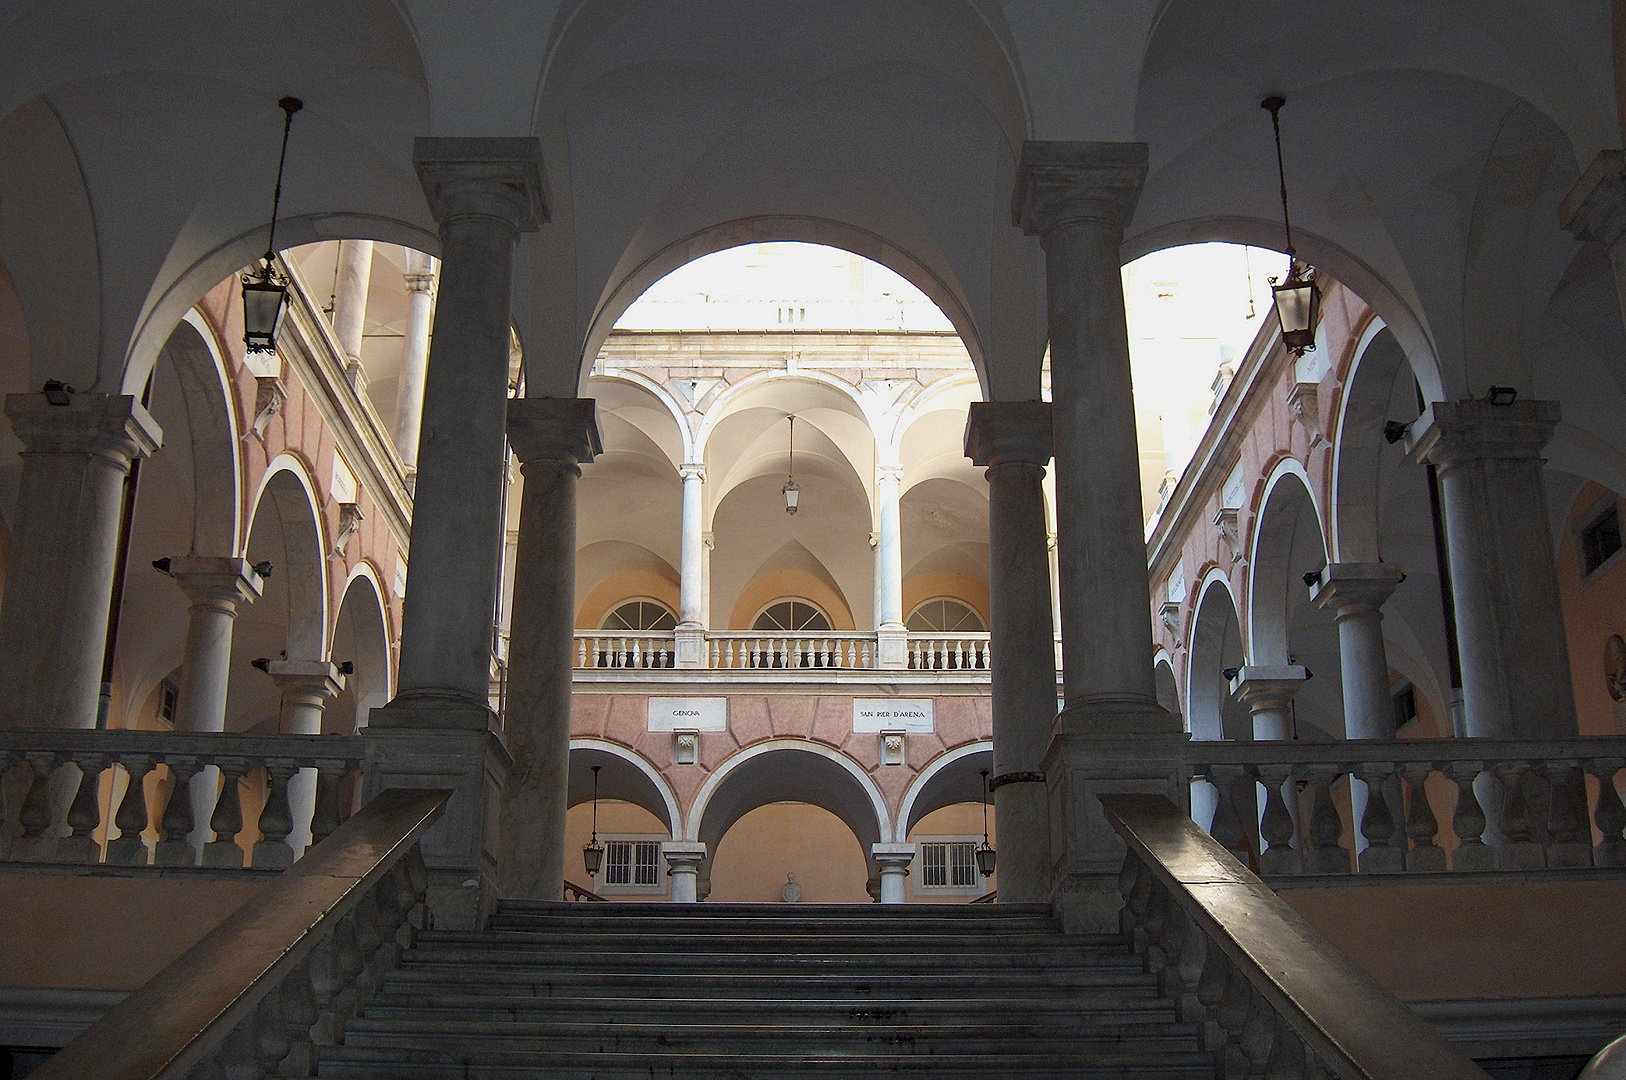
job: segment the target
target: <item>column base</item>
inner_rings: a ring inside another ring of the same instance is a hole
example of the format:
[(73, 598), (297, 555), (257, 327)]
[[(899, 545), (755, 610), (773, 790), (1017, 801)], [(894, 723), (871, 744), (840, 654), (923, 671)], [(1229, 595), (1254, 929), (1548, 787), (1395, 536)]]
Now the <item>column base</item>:
[(495, 732), (463, 728), (415, 729), (379, 724), (379, 717), (394, 708), (395, 703), (373, 711), (365, 735), (364, 796), (369, 800), (387, 788), (444, 788), (454, 792), (443, 815), (422, 837), (421, 848), (428, 874), (428, 904), (435, 926), (446, 929), (481, 929), (497, 900), (497, 817), (500, 797), (510, 763), (508, 753)]
[(1104, 793), (1161, 793), (1189, 813), (1189, 769), (1185, 747), (1189, 737), (1176, 718), (1153, 702), (1137, 698), (1091, 700), (1070, 705), (1058, 716), (1043, 766), (1048, 783), (1053, 867), (1050, 901), (1067, 934), (1118, 933), (1121, 902), (1117, 883), (1125, 846), (1107, 820), (1097, 796)]
[(467, 731), (478, 732), (499, 729), (496, 714), (485, 701), (472, 699), (452, 692), (410, 691), (396, 697), (385, 705), (370, 711), (368, 723), (370, 728), (422, 731)]

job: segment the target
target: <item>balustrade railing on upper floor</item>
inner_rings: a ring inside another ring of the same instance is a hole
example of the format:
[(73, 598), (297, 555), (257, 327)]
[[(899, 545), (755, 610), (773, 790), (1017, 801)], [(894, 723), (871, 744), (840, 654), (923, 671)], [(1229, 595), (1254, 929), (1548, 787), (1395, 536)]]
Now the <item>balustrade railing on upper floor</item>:
[[(708, 632), (704, 635), (701, 668), (712, 670), (872, 670), (878, 667), (877, 636), (872, 633), (834, 632), (793, 634), (756, 631), (742, 632)], [(574, 662), (577, 669), (669, 669), (675, 667), (676, 635), (673, 631), (588, 631), (576, 633)], [(935, 634), (909, 633), (906, 646), (906, 669), (918, 671), (989, 671), (991, 655), (988, 633)]]
[[(365, 752), (361, 736), (269, 735), (118, 730), (0, 730), (0, 772), (7, 795), (0, 831), (0, 859), (16, 862), (234, 868), (285, 869), (296, 859), (295, 813), (289, 797), (309, 801), (311, 842), (321, 841), (342, 823), (347, 780), (358, 773)], [(258, 835), (246, 853), (238, 838)]]
[(1626, 765), (1626, 736), (1543, 741), (1478, 739), (1318, 742), (1192, 742), (1188, 751), (1194, 778), (1207, 783), (1214, 806), (1210, 834), (1267, 878), (1281, 876), (1537, 870), (1545, 868), (1626, 867), (1626, 809), (1617, 790), (1617, 777)]

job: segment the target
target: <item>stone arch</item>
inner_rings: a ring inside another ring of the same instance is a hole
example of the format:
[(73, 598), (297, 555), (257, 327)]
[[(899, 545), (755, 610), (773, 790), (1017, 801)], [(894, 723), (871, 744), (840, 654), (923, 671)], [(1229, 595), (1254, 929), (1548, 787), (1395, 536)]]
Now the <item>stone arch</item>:
[(346, 584), (334, 624), (329, 658), (336, 665), (348, 662), (354, 664), (354, 671), (346, 677), (344, 688), (324, 710), (323, 733), (348, 734), (365, 727), (371, 710), (384, 705), (391, 697), (392, 678), (387, 610), (377, 576), (369, 564), (361, 561), (352, 571)]
[(1154, 681), (1158, 703), (1172, 715), (1181, 717), (1188, 732), (1190, 731), (1189, 720), (1185, 720), (1184, 711), (1181, 707), (1178, 681), (1175, 671), (1173, 659), (1165, 649), (1159, 648), (1154, 655)]
[(1380, 489), (1383, 472), (1405, 456), (1400, 443), (1389, 444), (1382, 433), (1387, 421), (1411, 422), (1417, 414), (1415, 378), (1401, 378), (1413, 374), (1398, 341), (1379, 317), (1369, 324), (1356, 345), (1340, 406), (1334, 447), (1331, 521), (1332, 545), (1339, 561), (1372, 562), (1381, 560)]
[(775, 802), (803, 802), (825, 809), (842, 820), (856, 838), (875, 877), (870, 848), (892, 834), (893, 827), (885, 800), (871, 776), (857, 763), (839, 751), (806, 740), (776, 738), (735, 753), (708, 777), (695, 797), (685, 825), (684, 838), (705, 843), (707, 854), (701, 877), (709, 879), (709, 867), (718, 844), (735, 822), (755, 808)]
[(592, 765), (602, 766), (599, 777), (599, 798), (614, 799), (638, 805), (664, 824), (671, 837), (681, 836), (683, 820), (675, 793), (660, 771), (639, 753), (617, 743), (595, 738), (572, 738), (569, 743), (570, 751), (568, 791), (568, 807), (592, 801), (593, 793)]
[(606, 409), (602, 395), (591, 392), (596, 384), (624, 385), (642, 392), (652, 398), (670, 414), (675, 432), (679, 435), (681, 449), (675, 457), (668, 450), (668, 457), (673, 459), (674, 466), (699, 460), (700, 447), (682, 407), (666, 387), (640, 372), (628, 370), (612, 370), (593, 374), (587, 382), (588, 394), (600, 401), (599, 412), (601, 421)]
[(1251, 721), (1247, 709), (1231, 701), (1228, 686), (1223, 671), (1246, 663), (1238, 607), (1228, 579), (1222, 570), (1215, 568), (1209, 571), (1198, 590), (1190, 634), (1186, 678), (1186, 726), (1196, 740), (1251, 739)]
[[(905, 843), (916, 825), (933, 811), (953, 804), (984, 801), (982, 770), (993, 771), (993, 743), (988, 739), (955, 748), (939, 755), (924, 767), (909, 786), (901, 802), (892, 842)], [(993, 799), (990, 793), (987, 800), (991, 811)]]

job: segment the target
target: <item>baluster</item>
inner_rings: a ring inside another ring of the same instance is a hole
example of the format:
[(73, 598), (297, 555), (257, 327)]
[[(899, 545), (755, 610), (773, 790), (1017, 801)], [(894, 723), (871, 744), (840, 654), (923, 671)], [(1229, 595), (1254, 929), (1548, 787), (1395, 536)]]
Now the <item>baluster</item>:
[(966, 670), (972, 666), (970, 659), (975, 654), (975, 644), (961, 639), (958, 643), (957, 660), (959, 669)]
[[(1239, 1071), (1238, 1075), (1253, 1077), (1263, 1077), (1268, 1063), (1275, 1048), (1276, 1040), (1277, 1013), (1260, 991), (1250, 985), (1248, 1015), (1239, 1034), (1238, 1047), (1247, 1064), (1245, 1071)], [(1233, 1075), (1228, 1070), (1226, 1076)]]
[(147, 847), (141, 835), (147, 828), (150, 818), (145, 781), (154, 764), (152, 758), (136, 756), (122, 759), (120, 763), (127, 773), (128, 781), (125, 793), (114, 815), (114, 824), (120, 836), (114, 838), (109, 834), (105, 859), (109, 865), (146, 865), (148, 858)]
[(1436, 767), (1430, 763), (1408, 763), (1400, 770), (1405, 781), (1408, 801), (1405, 823), (1405, 832), (1412, 845), (1405, 853), (1405, 869), (1416, 872), (1437, 872), (1447, 870), (1446, 851), (1435, 843), (1435, 839), (1439, 832), (1439, 824), (1428, 795), (1426, 784), (1428, 776)]
[(1347, 874), (1352, 871), (1348, 850), (1340, 844), (1342, 823), (1331, 795), (1331, 787), (1342, 770), (1326, 767), (1316, 767), (1305, 770), (1312, 796), (1309, 827), (1307, 831), (1310, 845), (1306, 866), (1307, 872), (1329, 874)]
[(1369, 844), (1358, 856), (1359, 870), (1364, 873), (1396, 873), (1405, 869), (1404, 836), (1398, 827), (1386, 796), (1389, 777), (1396, 771), (1393, 764), (1385, 762), (1360, 765), (1357, 776), (1367, 787), (1365, 805), (1359, 821), (1359, 829)]
[(867, 669), (874, 668), (874, 643), (866, 639), (861, 643), (862, 659), (862, 667)]
[[(1255, 781), (1239, 766), (1209, 766), (1207, 780), (1217, 791), (1216, 809), (1210, 827), (1210, 835), (1246, 865), (1252, 862), (1253, 849), (1247, 838), (1251, 833), (1251, 827), (1244, 828), (1244, 821), (1252, 816), (1251, 798), (1239, 806), (1238, 795), (1245, 790), (1251, 795)], [(1242, 811), (1243, 805), (1248, 809), (1245, 815)]]
[(1229, 959), (1221, 948), (1205, 943), (1205, 951), (1201, 975), (1196, 986), (1196, 996), (1202, 1009), (1201, 1024), (1199, 1035), (1201, 1048), (1207, 1051), (1220, 1051), (1228, 1041), (1228, 1034), (1220, 1019), (1221, 1006), (1233, 975), (1232, 967)]
[(1500, 824), (1504, 842), (1498, 862), (1501, 869), (1539, 869), (1546, 865), (1545, 854), (1536, 838), (1536, 821), (1529, 788), (1535, 777), (1525, 763), (1501, 763), (1492, 771), (1502, 782), (1502, 811)]
[(1479, 802), (1474, 784), (1485, 763), (1477, 761), (1456, 761), (1448, 764), (1447, 775), (1457, 786), (1457, 801), (1453, 812), (1452, 827), (1458, 843), (1450, 857), (1452, 871), (1478, 871), (1495, 869), (1496, 852), (1482, 840), (1486, 825), (1486, 816)]
[(1253, 1007), (1254, 993), (1244, 973), (1228, 966), (1222, 993), (1213, 1012), (1219, 1032), (1219, 1064), (1218, 1075), (1227, 1078), (1251, 1076), (1249, 1065), (1241, 1046), (1243, 1033)]
[(243, 853), (234, 840), (243, 827), (239, 780), (247, 768), (247, 762), (240, 758), (222, 758), (217, 763), (223, 783), (208, 824), (215, 835), (215, 840), (204, 843), (202, 865), (212, 867), (241, 868), (243, 864)]
[(356, 982), (365, 965), (365, 957), (357, 938), (357, 915), (352, 911), (340, 919), (332, 935), (334, 943), (332, 957), (336, 971), (339, 990), (334, 998), (332, 1007), (336, 1020), (336, 1027), (342, 1032), (343, 1023), (359, 1011), (362, 994)]
[(628, 666), (635, 669), (648, 666), (647, 659), (647, 642), (641, 639), (635, 638), (630, 640), (629, 644), (631, 660)]
[(1293, 777), (1293, 768), (1284, 764), (1259, 767), (1258, 777), (1265, 790), (1266, 803), (1260, 822), (1260, 832), (1266, 846), (1260, 855), (1259, 863), (1262, 874), (1300, 874), (1305, 868), (1301, 853), (1290, 846), (1294, 831), (1293, 820), (1284, 800), (1282, 789)]
[(1544, 770), (1550, 786), (1547, 861), (1548, 866), (1575, 868), (1592, 866), (1592, 846), (1587, 815), (1584, 776), (1575, 760), (1556, 760), (1547, 763)]
[(576, 658), (575, 665), (578, 669), (587, 667), (587, 642), (585, 638), (579, 636), (575, 639), (576, 649)]
[(107, 759), (100, 755), (89, 754), (68, 763), (80, 774), (79, 783), (70, 801), (66, 819), (69, 835), (58, 839), (55, 861), (68, 863), (93, 864), (99, 861), (100, 851), (95, 839), (95, 831), (100, 822), (100, 778), (107, 765)]
[(165, 761), (170, 773), (168, 797), (160, 823), (160, 837), (154, 848), (154, 865), (173, 866), (193, 865), (198, 855), (187, 839), (195, 828), (191, 789), (191, 783), (199, 768), (198, 760), (191, 758), (172, 758)]
[(1614, 784), (1614, 776), (1623, 764), (1621, 759), (1590, 759), (1585, 764), (1586, 771), (1597, 778), (1599, 786), (1598, 799), (1593, 819), (1602, 837), (1594, 849), (1593, 858), (1594, 865), (1615, 867), (1626, 866), (1626, 839), (1622, 836), (1626, 828), (1626, 809)]
[(804, 639), (797, 638), (790, 640), (787, 644), (790, 660), (787, 667), (798, 668), (803, 667), (804, 655)]
[(1132, 851), (1127, 851), (1124, 864), (1119, 873), (1119, 890), (1124, 899), (1124, 905), (1120, 912), (1120, 930), (1129, 940), (1131, 951), (1137, 954), (1145, 954), (1148, 938), (1146, 926), (1147, 911), (1151, 901), (1152, 876), (1148, 868), (1143, 866), (1138, 855)]
[(22, 834), (14, 840), (9, 858), (18, 861), (45, 861), (51, 857), (55, 838), (51, 836), (52, 812), (50, 801), (50, 779), (55, 767), (54, 755), (47, 753), (30, 753), (24, 758), (32, 771), (32, 777), (19, 813), (19, 822), (22, 827)]
[(1305, 1045), (1291, 1026), (1280, 1014), (1275, 1014), (1273, 1037), (1273, 1045), (1262, 1073), (1267, 1080), (1302, 1080), (1310, 1075), (1314, 1063)]
[(277, 759), (266, 761), (267, 793), (258, 824), (263, 839), (255, 843), (252, 850), (252, 866), (257, 869), (285, 869), (293, 864), (293, 850), (287, 841), (293, 825), (286, 787), (298, 767), (295, 762)]
[(313, 986), (313, 952), (289, 971), (280, 988), (282, 1013), (290, 1049), (284, 1058), (280, 1072), (283, 1076), (314, 1076), (316, 1067), (312, 1031), (321, 1016)]
[(340, 760), (329, 759), (316, 761), (317, 775), (316, 793), (311, 824), (312, 844), (319, 843), (337, 829), (342, 820), (341, 791), (343, 779), (353, 770), (353, 763)]

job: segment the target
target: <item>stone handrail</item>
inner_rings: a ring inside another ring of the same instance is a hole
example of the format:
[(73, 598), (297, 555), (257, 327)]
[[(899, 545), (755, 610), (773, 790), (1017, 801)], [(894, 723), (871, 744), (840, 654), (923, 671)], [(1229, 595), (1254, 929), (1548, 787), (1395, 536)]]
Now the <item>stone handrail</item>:
[[(365, 751), (362, 737), (69, 729), (65, 730), (0, 730), (0, 776), (26, 769), (26, 793), (18, 807), (6, 806), (0, 838), (13, 837), (0, 856), (13, 861), (178, 866), (244, 867), (244, 852), (235, 839), (246, 831), (264, 836), (252, 848), (249, 864), (258, 869), (285, 869), (295, 861), (294, 807), (290, 805), (290, 787), (308, 815), (313, 842), (322, 840), (341, 825), (341, 782), (360, 768)], [(245, 823), (240, 780), (263, 776), (264, 798), (256, 822)], [(116, 798), (117, 784), (108, 785), (108, 803), (104, 812), (102, 775), (110, 770), (124, 773), (128, 780), (122, 798)], [(225, 781), (212, 786), (198, 776), (211, 768)], [(140, 834), (155, 828), (159, 837), (150, 850)], [(146, 783), (148, 776), (162, 768), (169, 783)], [(187, 839), (201, 824), (204, 842), (196, 846)]]
[(1488, 1075), (1333, 945), (1169, 801), (1157, 795), (1105, 794), (1099, 796), (1110, 822), (1128, 846), (1119, 885), (1126, 901), (1121, 917), (1124, 930), (1184, 1022), (1199, 1024), (1202, 1046), (1215, 1054), (1217, 1075), (1295, 1080), (1329, 1076), (1345, 1080), (1485, 1080)]
[(441, 815), (450, 791), (393, 789), (380, 794), (293, 867), (33, 1072), (37, 1080), (182, 1080), (189, 1077), (314, 1075), (316, 1046), (337, 1043), (349, 1018), (357, 1014), (425, 922), (424, 894), (427, 878), (417, 839)]
[[(1193, 776), (1214, 786), (1217, 802), (1210, 832), (1222, 845), (1245, 859), (1256, 852), (1260, 874), (1273, 875), (1515, 870), (1626, 866), (1626, 811), (1614, 783), (1626, 762), (1626, 736), (1557, 740), (1452, 739), (1315, 742), (1193, 742), (1187, 745)], [(1342, 821), (1345, 808), (1367, 846), (1353, 861)], [(1440, 844), (1443, 823), (1456, 843), (1450, 850)], [(1265, 792), (1264, 806), (1257, 806), (1258, 784)]]

